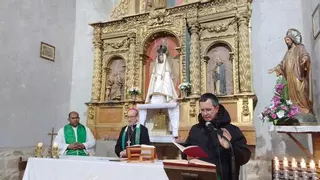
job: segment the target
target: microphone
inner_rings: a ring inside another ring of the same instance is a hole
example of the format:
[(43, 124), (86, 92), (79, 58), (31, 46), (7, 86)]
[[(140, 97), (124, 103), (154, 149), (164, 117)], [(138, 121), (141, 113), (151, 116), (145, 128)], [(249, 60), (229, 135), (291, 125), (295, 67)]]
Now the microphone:
[(209, 131), (215, 130), (214, 131), (219, 135), (228, 142), (231, 153), (231, 168), (232, 176), (232, 180), (237, 180), (236, 169), (235, 157), (234, 150), (230, 141), (223, 135), (223, 131), (220, 129), (215, 128), (213, 124), (211, 122), (207, 121), (205, 124)]

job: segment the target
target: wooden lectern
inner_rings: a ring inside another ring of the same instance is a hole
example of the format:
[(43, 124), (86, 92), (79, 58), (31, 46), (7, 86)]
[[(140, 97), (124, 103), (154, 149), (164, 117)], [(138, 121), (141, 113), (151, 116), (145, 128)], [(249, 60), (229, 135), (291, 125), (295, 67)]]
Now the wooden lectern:
[(155, 147), (154, 146), (144, 145), (133, 145), (135, 146), (130, 146), (126, 148), (127, 158), (127, 162), (154, 162), (154, 161), (156, 157), (155, 151)]
[(185, 160), (164, 160), (163, 163), (165, 171), (169, 179), (170, 180), (217, 180), (216, 167), (214, 164), (209, 163), (196, 159), (194, 159), (189, 161)]

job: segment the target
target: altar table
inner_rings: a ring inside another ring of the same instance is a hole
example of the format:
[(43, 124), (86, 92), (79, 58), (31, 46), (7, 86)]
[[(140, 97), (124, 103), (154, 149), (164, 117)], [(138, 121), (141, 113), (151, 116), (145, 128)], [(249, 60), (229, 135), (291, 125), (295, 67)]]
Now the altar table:
[(37, 158), (29, 158), (26, 169), (24, 175), (23, 180), (107, 180), (125, 180), (129, 179), (136, 180), (169, 180), (164, 170), (163, 166), (162, 161), (158, 161), (154, 163), (128, 163), (124, 161), (122, 162), (111, 161), (117, 158), (93, 157), (84, 157), (68, 156), (64, 156), (59, 159)]

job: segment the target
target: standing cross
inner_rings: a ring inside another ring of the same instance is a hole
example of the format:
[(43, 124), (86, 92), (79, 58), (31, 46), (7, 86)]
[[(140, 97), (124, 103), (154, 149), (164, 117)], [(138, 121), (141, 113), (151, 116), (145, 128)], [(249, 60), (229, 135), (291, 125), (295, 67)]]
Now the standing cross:
[(50, 136), (51, 136), (50, 148), (51, 147), (52, 148), (53, 141), (53, 137), (58, 134), (56, 133), (54, 133), (54, 127), (52, 128), (52, 132), (47, 134)]

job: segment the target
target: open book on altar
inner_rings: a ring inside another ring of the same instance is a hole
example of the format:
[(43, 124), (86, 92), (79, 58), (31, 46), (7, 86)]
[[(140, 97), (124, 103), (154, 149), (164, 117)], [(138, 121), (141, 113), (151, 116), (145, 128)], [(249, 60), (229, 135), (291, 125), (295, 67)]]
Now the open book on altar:
[(216, 168), (215, 164), (210, 163), (197, 159), (193, 159), (189, 161), (187, 160), (179, 160), (173, 159), (175, 160), (163, 160), (163, 164), (166, 166), (175, 166), (188, 167), (205, 168), (212, 169), (216, 169)]
[(152, 145), (148, 145), (142, 144), (141, 145), (137, 145), (127, 146), (127, 148), (135, 148), (133, 147), (140, 148), (154, 148), (156, 147)]
[(208, 155), (198, 146), (192, 146), (184, 147), (176, 142), (174, 141), (172, 142), (185, 154), (190, 157), (204, 158), (208, 158)]

